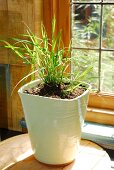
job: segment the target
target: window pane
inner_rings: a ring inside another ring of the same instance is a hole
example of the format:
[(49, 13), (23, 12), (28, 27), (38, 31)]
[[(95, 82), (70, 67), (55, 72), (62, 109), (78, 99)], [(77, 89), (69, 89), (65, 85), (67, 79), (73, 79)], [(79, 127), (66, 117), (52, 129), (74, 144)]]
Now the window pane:
[[(80, 2), (72, 5), (72, 44), (73, 50), (72, 55), (76, 57), (81, 63), (82, 59), (85, 63), (92, 57), (92, 61), (94, 59), (93, 64), (94, 62), (94, 66), (93, 70), (89, 76), (95, 77), (92, 81), (93, 87), (99, 91), (111, 93), (114, 93), (114, 0), (112, 1), (100, 0), (102, 1), (93, 1), (75, 0), (75, 2)], [(79, 67), (84, 70), (83, 64), (83, 61)], [(77, 66), (73, 66), (72, 69), (76, 71)], [(91, 78), (88, 78), (90, 81), (91, 82)], [(89, 2), (94, 2), (92, 3), (87, 3)], [(99, 2), (101, 3), (96, 3)]]
[(90, 4), (81, 4), (76, 5), (73, 5), (72, 22), (72, 42), (74, 47), (80, 48), (89, 47), (94, 48), (98, 48), (99, 46), (99, 39), (100, 21), (100, 5)]
[(89, 50), (72, 50), (72, 65), (71, 63), (72, 68), (72, 72), (76, 74), (76, 75), (80, 74), (80, 73), (88, 68), (91, 68), (89, 67), (93, 66), (93, 68), (84, 80), (87, 82), (92, 84), (92, 88), (95, 90), (99, 89), (98, 88), (98, 56), (99, 56), (98, 52), (97, 52), (93, 50), (87, 51)]
[(110, 3), (114, 3), (114, 0), (103, 0), (103, 2)]
[(114, 52), (102, 52), (101, 55), (102, 53), (102, 58), (101, 73), (101, 91), (106, 92), (113, 92), (114, 94)]
[(102, 42), (102, 46), (103, 48), (114, 49), (114, 5), (105, 5), (103, 8), (103, 27)]

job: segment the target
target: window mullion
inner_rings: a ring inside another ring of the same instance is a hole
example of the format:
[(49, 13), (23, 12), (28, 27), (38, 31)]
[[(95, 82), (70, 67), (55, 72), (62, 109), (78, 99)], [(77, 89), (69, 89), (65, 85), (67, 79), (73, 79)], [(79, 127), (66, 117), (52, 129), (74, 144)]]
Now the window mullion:
[(102, 63), (101, 59), (101, 55), (102, 43), (102, 30), (103, 24), (102, 26), (103, 16), (103, 4), (101, 4), (100, 17), (101, 15), (100, 20), (100, 29), (99, 36), (100, 34), (99, 41), (99, 57), (98, 70), (98, 92), (100, 92), (101, 88), (101, 61)]

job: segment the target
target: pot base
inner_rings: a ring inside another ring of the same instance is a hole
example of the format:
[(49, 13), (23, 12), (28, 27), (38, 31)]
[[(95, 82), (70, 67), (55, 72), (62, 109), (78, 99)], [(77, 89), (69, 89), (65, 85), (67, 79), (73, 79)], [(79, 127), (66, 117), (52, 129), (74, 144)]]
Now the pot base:
[[(57, 166), (66, 166), (74, 162), (75, 160), (74, 158), (73, 160), (68, 162), (69, 163), (57, 164), (50, 164), (42, 162), (37, 159), (37, 161), (38, 161), (43, 164), (50, 166), (54, 166), (52, 167)], [(35, 157), (35, 159), (36, 159), (36, 158)]]

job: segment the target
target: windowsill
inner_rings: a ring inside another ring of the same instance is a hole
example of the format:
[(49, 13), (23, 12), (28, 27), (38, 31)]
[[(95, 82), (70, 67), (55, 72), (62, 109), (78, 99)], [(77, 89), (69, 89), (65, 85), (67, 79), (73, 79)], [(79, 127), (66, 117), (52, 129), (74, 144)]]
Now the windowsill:
[(104, 125), (96, 123), (89, 122), (85, 122), (84, 125), (83, 131), (82, 134), (82, 138), (85, 139), (90, 140), (100, 145), (105, 148), (114, 150), (114, 126)]
[(90, 107), (87, 109), (87, 113), (85, 119), (86, 121), (98, 123), (102, 124), (106, 124), (109, 125), (114, 126), (114, 110), (109, 109), (105, 109), (99, 108)]

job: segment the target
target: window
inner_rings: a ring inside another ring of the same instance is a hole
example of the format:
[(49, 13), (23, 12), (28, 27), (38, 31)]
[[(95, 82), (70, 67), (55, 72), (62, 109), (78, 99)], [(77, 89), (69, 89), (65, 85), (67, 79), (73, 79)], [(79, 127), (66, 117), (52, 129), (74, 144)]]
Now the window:
[[(72, 33), (71, 35), (73, 38), (73, 53), (78, 57), (83, 54), (87, 56), (86, 58), (89, 59), (90, 56), (93, 61), (95, 66), (93, 73), (93, 77), (97, 77), (93, 81), (93, 87), (97, 92), (90, 95), (88, 112), (86, 116), (86, 120), (102, 123), (114, 125), (114, 85), (114, 81), (112, 81), (114, 76), (114, 44), (114, 40), (112, 34), (113, 34), (114, 20), (114, 0), (103, 0), (105, 1), (99, 0), (46, 0), (43, 4), (44, 11), (43, 13), (44, 19), (44, 23), (47, 28), (47, 31), (50, 32), (51, 17), (52, 18), (54, 14), (57, 17), (58, 31), (61, 27), (63, 30), (63, 39), (66, 47), (68, 45), (70, 38), (70, 32)], [(109, 69), (109, 72), (105, 71)]]
[[(71, 0), (71, 18), (72, 24), (71, 22), (72, 44), (72, 56), (76, 56), (76, 58), (80, 58), (81, 61), (85, 62), (89, 65), (91, 60), (94, 66), (92, 71), (89, 76), (94, 78), (89, 80), (92, 82), (93, 89), (97, 92), (90, 95), (89, 106), (93, 108), (88, 111), (90, 112), (89, 117), (88, 115), (89, 120), (95, 121), (99, 121), (102, 123), (106, 123), (113, 124), (112, 122), (105, 119), (103, 113), (110, 115), (108, 116), (114, 116), (114, 60), (114, 7), (114, 2), (107, 0)], [(106, 109), (105, 111), (99, 109), (99, 108)], [(79, 65), (82, 69), (83, 69), (83, 65)], [(107, 118), (111, 120), (112, 117)], [(96, 115), (93, 115), (92, 112), (96, 114)], [(96, 116), (96, 120), (95, 120), (95, 116)], [(74, 69), (73, 66), (72, 69)]]
[[(104, 92), (108, 92), (113, 93), (114, 91), (114, 80), (113, 82), (114, 76), (114, 35), (113, 37), (114, 31), (114, 4), (111, 3), (101, 2), (100, 1), (96, 3), (91, 1), (91, 3), (87, 1), (78, 2), (78, 0), (73, 0), (72, 5), (72, 29), (73, 55), (80, 56), (85, 56), (87, 60), (91, 59), (94, 63), (94, 67), (93, 71), (91, 75), (94, 79), (93, 84), (94, 88), (98, 91)], [(90, 58), (92, 57), (93, 59)]]

